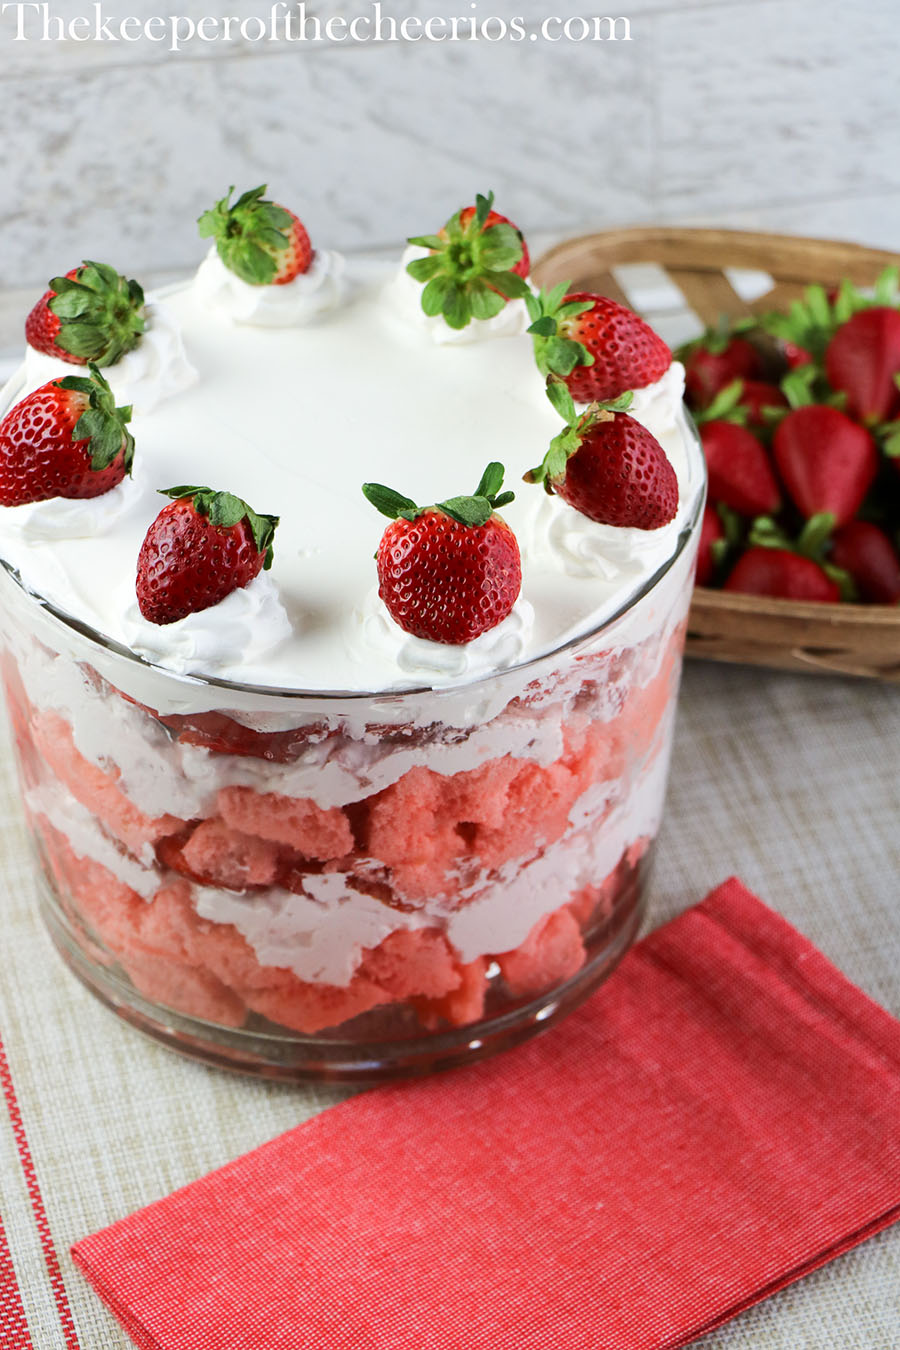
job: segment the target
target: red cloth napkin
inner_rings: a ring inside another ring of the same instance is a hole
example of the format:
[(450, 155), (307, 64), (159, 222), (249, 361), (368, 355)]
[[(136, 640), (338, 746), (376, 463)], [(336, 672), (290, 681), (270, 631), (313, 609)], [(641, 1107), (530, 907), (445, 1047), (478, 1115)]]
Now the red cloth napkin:
[(203, 1179), (74, 1246), (73, 1257), (140, 1347), (146, 1350), (598, 1350), (643, 1350), (682, 1346), (900, 1217), (900, 1025), (851, 984), (807, 941), (733, 879), (635, 947), (612, 978), (585, 1006), (546, 1035), (499, 1058), (420, 1082), (371, 1090), (335, 1107)]

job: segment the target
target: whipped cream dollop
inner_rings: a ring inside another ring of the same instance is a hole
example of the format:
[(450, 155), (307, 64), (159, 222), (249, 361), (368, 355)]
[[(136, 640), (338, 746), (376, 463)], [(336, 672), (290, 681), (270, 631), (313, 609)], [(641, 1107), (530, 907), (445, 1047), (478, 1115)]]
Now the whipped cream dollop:
[(368, 594), (364, 605), (354, 617), (356, 621), (351, 645), (361, 654), (367, 653), (393, 663), (406, 678), (402, 683), (410, 684), (410, 677), (423, 685), (436, 686), (470, 681), (484, 675), (516, 665), (523, 659), (534, 624), (534, 611), (531, 604), (520, 598), (509, 615), (499, 624), (472, 641), (461, 645), (436, 642), (410, 635), (396, 623), (379, 597), (377, 587)]
[(132, 650), (154, 663), (180, 674), (217, 673), (240, 679), (243, 665), (254, 666), (258, 660), (291, 635), (293, 629), (275, 584), (267, 573), (261, 573), (246, 586), (232, 592), (217, 604), (169, 624), (158, 625), (143, 619), (134, 596), (134, 585), (131, 581), (123, 621), (124, 636)]
[[(152, 411), (163, 401), (191, 387), (198, 377), (186, 354), (179, 323), (166, 303), (155, 300), (145, 306), (145, 330), (136, 346), (114, 365), (101, 369), (119, 406), (132, 405), (135, 413), (143, 415)], [(26, 353), (23, 397), (51, 380), (68, 375), (88, 376), (87, 367), (65, 362), (28, 346)]]
[(42, 545), (52, 540), (93, 538), (110, 531), (143, 501), (145, 488), (140, 478), (126, 477), (120, 484), (99, 496), (80, 499), (57, 497), (42, 501), (3, 508), (3, 519), (5, 527), (17, 533), (25, 544)]
[(226, 268), (214, 245), (198, 269), (193, 284), (198, 299), (205, 305), (236, 323), (262, 327), (294, 327), (306, 324), (339, 304), (344, 292), (345, 263), (342, 255), (334, 251), (316, 250), (308, 270), (283, 285), (251, 285)]
[(520, 336), (525, 333), (531, 322), (524, 299), (509, 300), (501, 311), (490, 319), (473, 319), (463, 328), (458, 330), (450, 328), (441, 316), (427, 316), (422, 309), (421, 300), (423, 285), (412, 277), (406, 270), (408, 262), (429, 256), (429, 250), (411, 244), (404, 252), (398, 272), (385, 287), (385, 297), (396, 313), (407, 322), (427, 335), (437, 345), (452, 345), (476, 343), (487, 339)]

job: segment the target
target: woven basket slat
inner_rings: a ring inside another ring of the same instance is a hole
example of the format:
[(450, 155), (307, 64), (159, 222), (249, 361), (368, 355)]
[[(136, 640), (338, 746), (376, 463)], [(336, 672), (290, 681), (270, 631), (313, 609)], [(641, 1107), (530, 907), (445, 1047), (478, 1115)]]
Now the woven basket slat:
[(585, 280), (582, 287), (594, 293), (608, 297), (626, 306), (630, 306), (630, 300), (614, 276), (610, 271), (603, 271)]
[(689, 306), (703, 322), (705, 327), (716, 327), (722, 316), (737, 317), (752, 314), (751, 308), (736, 293), (727, 277), (720, 271), (690, 271), (684, 268), (669, 267), (669, 274), (684, 296)]

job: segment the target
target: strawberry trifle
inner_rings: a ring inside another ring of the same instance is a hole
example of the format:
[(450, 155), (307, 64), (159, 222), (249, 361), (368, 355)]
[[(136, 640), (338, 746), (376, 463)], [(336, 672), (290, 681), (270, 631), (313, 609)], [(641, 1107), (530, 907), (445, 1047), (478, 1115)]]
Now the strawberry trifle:
[(649, 327), (619, 304), (566, 286), (537, 291), (521, 232), (482, 196), (431, 235), (415, 236), (399, 264), (316, 249), (295, 215), (255, 190), (221, 200), (199, 220), (211, 250), (193, 279), (150, 298), (106, 263), (86, 262), (53, 279), (29, 318), (27, 357), (0, 404), (0, 595), (5, 613), (3, 667), (29, 822), (41, 867), (49, 928), (71, 967), (121, 1015), (183, 1052), (266, 1075), (376, 1079), (475, 1058), (539, 1030), (581, 1000), (613, 967), (639, 926), (652, 843), (660, 821), (704, 481), (702, 455), (682, 408), (683, 371)]

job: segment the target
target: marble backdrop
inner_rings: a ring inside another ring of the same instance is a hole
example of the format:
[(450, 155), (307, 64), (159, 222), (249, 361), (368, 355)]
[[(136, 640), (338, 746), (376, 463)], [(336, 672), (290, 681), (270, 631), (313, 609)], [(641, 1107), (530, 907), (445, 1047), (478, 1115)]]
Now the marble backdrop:
[[(609, 11), (571, 0), (478, 0), (478, 14), (523, 15), (532, 26), (549, 13), (628, 15), (633, 40), (595, 43), (434, 43), (289, 45), (282, 42), (193, 43), (174, 54), (163, 43), (14, 42), (16, 11), (0, 16), (0, 290), (32, 289), (85, 255), (107, 259), (131, 275), (147, 276), (191, 267), (202, 253), (194, 218), (232, 182), (244, 187), (267, 180), (274, 195), (296, 206), (316, 240), (342, 248), (393, 243), (412, 231), (431, 229), (474, 190), (493, 187), (503, 208), (535, 233), (643, 222), (719, 223), (839, 236), (900, 248), (900, 126), (897, 116), (898, 1), (872, 0), (854, 8), (838, 0), (628, 0)], [(108, 0), (105, 14), (269, 15), (268, 0)], [(468, 14), (471, 0), (384, 0), (385, 11), (398, 15)], [(309, 0), (308, 11), (322, 16), (369, 12), (363, 0)], [(91, 13), (88, 0), (55, 0), (53, 13)]]

